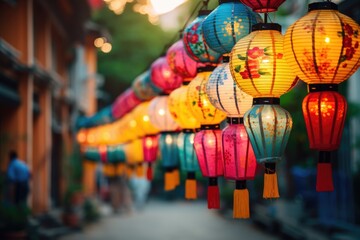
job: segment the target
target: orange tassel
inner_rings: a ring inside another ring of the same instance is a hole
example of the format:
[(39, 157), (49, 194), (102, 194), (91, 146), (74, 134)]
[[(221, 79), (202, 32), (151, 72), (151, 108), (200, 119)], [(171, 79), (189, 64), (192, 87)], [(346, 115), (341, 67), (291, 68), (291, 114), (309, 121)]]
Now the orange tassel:
[(171, 171), (167, 171), (165, 172), (164, 181), (164, 190), (166, 191), (170, 191), (174, 189), (175, 187), (174, 188), (174, 183), (173, 172)]
[(190, 200), (197, 199), (197, 183), (195, 179), (186, 179), (185, 186), (185, 199), (186, 199)]
[(144, 175), (144, 168), (143, 164), (139, 164), (136, 168), (136, 176), (140, 178), (143, 177), (144, 177), (145, 173)]
[(233, 218), (246, 219), (250, 218), (249, 201), (249, 193), (248, 189), (236, 189), (235, 188), (234, 193), (233, 214)]
[(278, 186), (277, 175), (276, 173), (269, 174), (265, 173), (264, 178), (264, 185), (263, 194), (263, 198), (267, 199), (270, 198), (278, 198), (280, 197), (279, 194)]
[(180, 185), (180, 175), (178, 167), (177, 169), (176, 167), (173, 171), (173, 175), (174, 187), (176, 187)]

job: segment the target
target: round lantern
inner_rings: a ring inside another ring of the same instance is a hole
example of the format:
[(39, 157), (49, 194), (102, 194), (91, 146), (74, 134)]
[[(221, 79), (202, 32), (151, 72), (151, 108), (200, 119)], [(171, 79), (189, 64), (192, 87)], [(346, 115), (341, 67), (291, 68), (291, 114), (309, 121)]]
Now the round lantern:
[(112, 116), (114, 119), (118, 119), (122, 117), (136, 107), (141, 101), (136, 95), (133, 90), (134, 89), (129, 88), (115, 100), (111, 107)]
[(253, 99), (252, 97), (244, 92), (237, 86), (232, 77), (230, 71), (229, 67), (228, 58), (224, 56), (224, 63), (218, 66), (213, 72), (210, 76), (206, 86), (206, 92), (211, 104), (221, 111), (226, 112), (228, 117), (242, 117), (245, 113), (245, 112), (251, 108)]
[(243, 124), (243, 118), (228, 118), (229, 125), (222, 131), (222, 141), (224, 164), (224, 175), (226, 179), (235, 180), (236, 182), (236, 188), (234, 192), (234, 201), (233, 218), (250, 218), (249, 203), (249, 193), (246, 187), (246, 180), (250, 180), (254, 179), (257, 165), (255, 155), (245, 128)]
[(136, 172), (136, 176), (141, 177), (142, 177), (146, 174), (144, 174), (143, 159), (144, 159), (143, 152), (142, 140), (140, 139), (136, 139), (124, 145), (124, 150), (126, 158), (127, 164), (131, 165), (135, 168)]
[(96, 147), (86, 147), (84, 153), (84, 159), (92, 161), (99, 162), (100, 160), (100, 156), (99, 149)]
[(150, 68), (151, 81), (156, 87), (161, 89), (163, 93), (169, 93), (175, 89), (181, 86), (183, 80), (181, 76), (177, 74), (174, 73), (171, 69), (167, 61), (166, 57), (160, 57), (154, 62), (152, 64)]
[(253, 11), (260, 13), (265, 13), (277, 11), (278, 7), (286, 0), (255, 0), (257, 1), (251, 0), (240, 0), (240, 1), (248, 6), (253, 9)]
[(195, 77), (197, 72), (196, 70), (197, 68), (197, 62), (196, 62), (191, 58), (190, 58), (186, 52), (184, 44), (182, 40), (178, 40), (180, 41), (175, 42), (167, 51), (166, 57), (171, 70), (185, 79), (191, 79)]
[(109, 163), (124, 163), (126, 159), (124, 148), (124, 146), (122, 145), (116, 145), (112, 146), (108, 146), (107, 149), (107, 158)]
[(275, 167), (277, 161), (281, 160), (283, 154), (292, 128), (292, 119), (289, 113), (278, 105), (280, 102), (278, 98), (273, 98), (272, 102), (268, 102), (269, 99), (264, 100), (254, 99), (254, 107), (247, 112), (244, 117), (244, 123), (255, 153), (257, 161), (265, 165), (264, 188), (263, 198), (278, 198), (279, 196), (277, 184), (277, 176)]
[(209, 47), (219, 53), (224, 54), (229, 53), (238, 40), (248, 35), (253, 25), (261, 21), (260, 15), (254, 13), (247, 7), (236, 0), (219, 0), (219, 6), (212, 11), (205, 19), (202, 24), (203, 36), (205, 41)]
[(132, 88), (134, 92), (137, 97), (138, 98), (144, 101), (149, 100), (156, 96), (162, 92), (162, 89), (159, 88), (154, 85), (151, 81), (150, 75), (150, 71), (147, 71), (136, 77), (132, 84)]
[[(337, 5), (329, 1), (309, 4), (309, 10), (308, 14), (296, 21), (288, 30), (285, 35), (284, 47), (289, 64), (303, 81), (310, 85), (308, 87), (310, 94), (303, 100), (303, 112), (310, 142), (310, 148), (320, 151), (317, 169), (317, 174), (316, 191), (333, 191), (332, 168), (331, 170), (330, 151), (336, 150), (339, 146), (343, 128), (343, 118), (345, 118), (347, 106), (345, 99), (340, 94), (336, 93), (338, 84), (349, 78), (360, 66), (359, 34), (360, 26), (352, 19), (340, 13), (337, 9)], [(320, 125), (321, 129), (314, 131), (314, 128)], [(325, 113), (325, 106), (329, 106)], [(335, 122), (328, 122), (331, 118)], [(315, 107), (314, 103), (320, 104)], [(309, 112), (312, 108), (313, 113)]]
[(143, 143), (143, 147), (144, 161), (148, 163), (147, 174), (147, 178), (149, 181), (153, 179), (152, 164), (157, 160), (158, 146), (158, 135), (146, 135), (146, 136), (142, 138)]
[(179, 155), (177, 145), (177, 138), (179, 133), (175, 132), (161, 132), (159, 139), (159, 145), (161, 156), (162, 161), (162, 165), (165, 170), (165, 174), (164, 189), (166, 191), (170, 191), (175, 189), (175, 187), (179, 185), (179, 173), (177, 169), (179, 162)]
[(150, 102), (148, 110), (149, 117), (152, 124), (161, 131), (174, 131), (178, 129), (179, 127), (177, 123), (174, 120), (169, 110), (168, 104), (169, 98), (169, 96), (163, 95), (164, 96), (160, 96), (156, 97)]
[(221, 55), (210, 48), (207, 44), (203, 38), (202, 23), (206, 17), (211, 11), (205, 10), (201, 10), (197, 18), (191, 23), (186, 27), (183, 33), (183, 40), (187, 53), (191, 58), (197, 62), (210, 63), (217, 63)]
[(141, 132), (144, 136), (149, 135), (156, 135), (159, 131), (159, 129), (154, 126), (150, 120), (149, 109), (150, 102), (143, 102), (137, 106), (132, 112), (133, 120), (135, 120), (137, 124), (136, 127), (139, 128), (139, 132)]
[(278, 24), (268, 24), (258, 24), (254, 25), (252, 33), (238, 41), (234, 47), (230, 55), (230, 71), (235, 81), (243, 91), (254, 97), (279, 97), (291, 89), (297, 82), (297, 78), (293, 70), (289, 67), (287, 62), (284, 57), (283, 44), (283, 37), (281, 34), (281, 26)]

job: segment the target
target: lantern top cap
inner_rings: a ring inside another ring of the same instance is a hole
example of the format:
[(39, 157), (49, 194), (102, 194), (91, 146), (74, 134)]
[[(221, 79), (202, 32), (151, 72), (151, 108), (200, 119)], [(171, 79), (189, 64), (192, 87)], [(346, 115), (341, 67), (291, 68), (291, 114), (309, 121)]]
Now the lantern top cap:
[(261, 97), (259, 98), (253, 98), (253, 105), (279, 105), (280, 103), (280, 98), (266, 97)]
[(325, 1), (327, 2), (320, 2), (312, 3), (308, 5), (308, 12), (315, 10), (338, 10), (338, 5), (330, 1)]
[(217, 66), (205, 66), (203, 67), (198, 67), (197, 70), (198, 73), (203, 72), (209, 72), (213, 71), (216, 67)]
[(281, 32), (281, 25), (276, 23), (258, 23), (252, 26), (252, 32), (255, 31), (272, 30), (278, 31)]
[(229, 63), (230, 61), (230, 57), (228, 55), (224, 56), (223, 54), (222, 61), (224, 63)]
[(200, 10), (198, 14), (198, 16), (205, 16), (209, 15), (212, 11), (213, 10)]
[(308, 87), (308, 92), (313, 92), (330, 91), (338, 91), (338, 84), (309, 84)]
[(219, 0), (219, 5), (224, 3), (237, 2), (239, 1), (235, 0)]

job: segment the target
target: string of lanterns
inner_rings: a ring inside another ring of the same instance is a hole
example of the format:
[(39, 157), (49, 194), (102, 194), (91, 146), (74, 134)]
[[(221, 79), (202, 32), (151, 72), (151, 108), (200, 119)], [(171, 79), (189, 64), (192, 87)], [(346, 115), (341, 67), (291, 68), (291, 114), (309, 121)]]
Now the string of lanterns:
[(202, 176), (208, 178), (209, 183), (207, 192), (209, 209), (220, 209), (218, 178), (223, 176), (227, 181), (235, 181), (233, 218), (250, 218), (249, 193), (246, 182), (255, 178), (255, 174), (261, 166), (264, 170), (263, 198), (279, 198), (276, 164), (282, 159), (292, 127), (291, 114), (280, 106), (280, 96), (288, 92), (301, 80), (308, 84), (309, 93), (303, 101), (302, 107), (311, 149), (319, 151), (316, 191), (333, 191), (331, 160), (332, 152), (339, 147), (347, 109), (346, 98), (338, 93), (338, 85), (350, 77), (360, 67), (359, 34), (360, 27), (355, 21), (338, 12), (336, 4), (330, 1), (311, 3), (307, 14), (290, 26), (283, 36), (280, 24), (268, 22), (268, 13), (276, 11), (285, 0), (264, 0), (252, 1), (220, 0), (217, 8), (212, 11), (208, 10), (206, 0), (197, 17), (185, 27), (180, 40), (174, 43), (163, 56), (154, 61), (150, 68), (135, 79), (132, 86), (114, 102), (111, 108), (113, 123), (82, 129), (78, 132), (78, 141), (82, 146), (84, 159), (106, 162), (105, 172), (109, 175), (123, 174), (145, 176), (143, 161), (147, 163), (147, 179), (152, 180), (154, 163), (160, 158), (164, 174), (164, 191), (174, 190), (180, 183), (179, 168), (187, 173), (185, 199), (197, 199), (196, 174), (200, 169)]

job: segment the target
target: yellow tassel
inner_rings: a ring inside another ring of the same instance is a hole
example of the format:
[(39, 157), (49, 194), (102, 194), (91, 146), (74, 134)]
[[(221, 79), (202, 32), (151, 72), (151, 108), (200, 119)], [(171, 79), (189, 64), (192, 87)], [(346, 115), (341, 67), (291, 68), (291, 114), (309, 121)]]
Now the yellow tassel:
[(117, 170), (116, 168), (117, 176), (120, 176), (124, 174), (125, 170), (125, 165), (123, 163), (119, 163), (118, 165), (117, 163)]
[(193, 199), (197, 199), (197, 183), (195, 179), (186, 179), (185, 186), (185, 199), (189, 199), (187, 200)]
[(164, 181), (164, 190), (166, 191), (170, 191), (174, 189), (174, 183), (173, 172), (165, 172)]
[(277, 175), (276, 173), (270, 174), (265, 173), (264, 176), (264, 185), (263, 194), (263, 198), (267, 199), (270, 198), (279, 198), (279, 193), (278, 186)]
[(129, 166), (127, 166), (126, 169), (126, 174), (129, 179), (133, 174), (133, 169)]
[(174, 169), (176, 170), (173, 170), (173, 177), (174, 183), (174, 187), (176, 187), (180, 185), (180, 174), (178, 169)]
[(249, 201), (249, 193), (248, 189), (236, 189), (234, 190), (233, 207), (233, 218), (247, 219), (250, 218)]
[(144, 168), (143, 164), (141, 164), (137, 166), (136, 169), (136, 176), (141, 178), (142, 177), (146, 176), (145, 175)]

